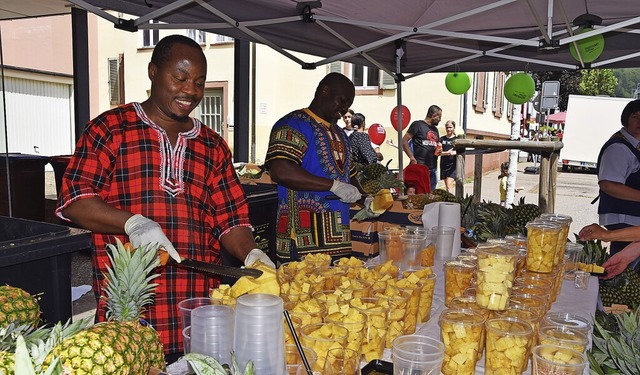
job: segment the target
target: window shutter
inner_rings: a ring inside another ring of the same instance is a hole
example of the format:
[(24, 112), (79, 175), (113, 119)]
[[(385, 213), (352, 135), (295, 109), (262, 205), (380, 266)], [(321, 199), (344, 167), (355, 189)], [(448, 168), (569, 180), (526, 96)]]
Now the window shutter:
[(396, 85), (395, 80), (393, 76), (384, 71), (381, 71), (380, 86), (383, 89), (395, 89)]
[(121, 104), (121, 100), (120, 79), (120, 66), (118, 58), (108, 58), (108, 67), (109, 79), (108, 83), (109, 85), (110, 105), (117, 105)]
[(334, 72), (343, 74), (342, 68), (342, 64), (340, 61), (337, 61), (333, 62), (328, 65), (328, 73), (334, 73)]

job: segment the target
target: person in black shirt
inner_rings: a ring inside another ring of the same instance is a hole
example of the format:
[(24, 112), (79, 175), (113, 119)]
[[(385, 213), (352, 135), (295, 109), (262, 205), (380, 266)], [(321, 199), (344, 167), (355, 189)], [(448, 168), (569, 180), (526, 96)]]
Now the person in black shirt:
[(454, 184), (456, 169), (456, 152), (453, 146), (453, 142), (457, 137), (455, 133), (455, 121), (450, 120), (445, 123), (446, 134), (440, 138), (440, 142), (442, 145), (442, 150), (440, 164), (440, 179), (444, 181), (446, 189), (449, 193), (454, 193)]
[[(413, 121), (403, 138), (403, 151), (409, 156), (410, 164), (421, 164), (426, 165), (429, 169), (429, 174), (431, 190), (435, 190), (438, 180), (437, 166), (439, 150), (439, 132), (437, 126), (442, 118), (442, 111), (440, 107), (436, 105), (431, 105), (428, 109), (426, 117), (424, 120)], [(409, 144), (410, 139), (413, 143), (413, 152)]]

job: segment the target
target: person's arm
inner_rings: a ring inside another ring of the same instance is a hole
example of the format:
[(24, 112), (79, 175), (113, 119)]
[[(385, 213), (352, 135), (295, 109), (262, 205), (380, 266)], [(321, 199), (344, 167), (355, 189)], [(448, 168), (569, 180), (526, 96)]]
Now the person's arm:
[(415, 164), (417, 163), (410, 146), (408, 141), (412, 139), (412, 135), (408, 132), (403, 136), (402, 142), (402, 146), (404, 151), (409, 158), (410, 160), (410, 164)]
[(73, 222), (85, 229), (95, 232), (102, 233), (125, 234), (124, 226), (126, 221), (133, 216), (133, 213), (115, 208), (98, 197), (90, 197), (92, 198), (79, 199), (75, 200), (66, 207), (62, 209), (62, 214)]
[(607, 261), (602, 264), (603, 268), (605, 268), (606, 274), (603, 278), (608, 279), (612, 278), (618, 275), (624, 271), (628, 266), (640, 256), (640, 242), (633, 242), (627, 246), (619, 252), (610, 257)]
[(640, 201), (640, 190), (635, 189), (628, 186), (622, 183), (615, 182), (611, 181), (601, 180), (599, 184), (601, 190), (610, 195), (619, 199), (627, 200), (632, 201)]
[(321, 191), (330, 191), (334, 181), (327, 178), (320, 177), (312, 174), (307, 171), (299, 165), (289, 160), (283, 159), (277, 159), (270, 161), (269, 168), (270, 177), (275, 182), (289, 189), (294, 190)]
[(614, 230), (609, 230), (597, 224), (592, 224), (580, 230), (579, 237), (584, 240), (600, 240), (609, 242), (610, 241), (620, 241), (625, 242), (640, 241), (640, 226), (635, 226)]
[(251, 228), (246, 226), (236, 226), (220, 237), (220, 242), (224, 249), (239, 260), (244, 261), (246, 260), (247, 256), (252, 250), (257, 248)]

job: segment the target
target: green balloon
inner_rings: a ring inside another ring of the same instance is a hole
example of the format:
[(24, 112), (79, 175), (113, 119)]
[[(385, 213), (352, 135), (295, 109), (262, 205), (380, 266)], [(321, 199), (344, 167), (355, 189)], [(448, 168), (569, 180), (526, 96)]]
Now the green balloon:
[[(588, 63), (595, 61), (603, 52), (605, 43), (603, 35), (601, 34), (593, 36), (578, 41), (574, 43), (573, 42), (569, 44), (569, 52), (576, 61), (580, 61), (576, 49), (575, 44), (577, 44), (583, 62)], [(593, 31), (593, 28), (586, 28), (576, 33), (578, 34)]]
[(471, 86), (471, 80), (468, 74), (463, 72), (452, 72), (448, 73), (445, 79), (445, 85), (448, 91), (456, 95), (460, 95), (465, 93)]
[(531, 100), (535, 92), (535, 83), (531, 75), (524, 73), (516, 73), (507, 80), (504, 86), (504, 94), (506, 99), (513, 104), (523, 104)]

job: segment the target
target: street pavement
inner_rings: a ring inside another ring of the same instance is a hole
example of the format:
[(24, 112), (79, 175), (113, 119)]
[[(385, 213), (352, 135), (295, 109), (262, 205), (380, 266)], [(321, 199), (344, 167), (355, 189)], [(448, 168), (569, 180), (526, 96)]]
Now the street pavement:
[[(597, 204), (589, 204), (598, 194), (597, 176), (593, 173), (581, 172), (558, 172), (555, 208), (554, 212), (568, 215), (573, 218), (570, 233), (570, 240), (575, 240), (572, 234), (577, 234), (582, 227), (597, 221)], [(524, 188), (521, 192), (514, 195), (517, 202), (524, 195), (526, 203), (538, 204), (538, 194), (539, 178), (538, 174), (525, 173), (525, 168), (534, 165), (533, 163), (519, 163), (517, 171), (515, 186)], [(74, 254), (72, 262), (72, 286), (91, 285), (91, 274), (92, 270), (90, 255), (84, 251)], [(499, 203), (499, 189), (498, 170), (483, 174), (481, 195), (481, 199)], [(91, 315), (95, 306), (95, 301), (92, 291), (73, 302), (73, 311), (76, 317), (81, 316)], [(52, 172), (47, 172), (46, 194), (55, 194), (55, 186)], [(471, 178), (465, 182), (465, 194), (473, 194), (473, 182)], [(439, 182), (438, 188), (444, 188), (443, 182)]]

